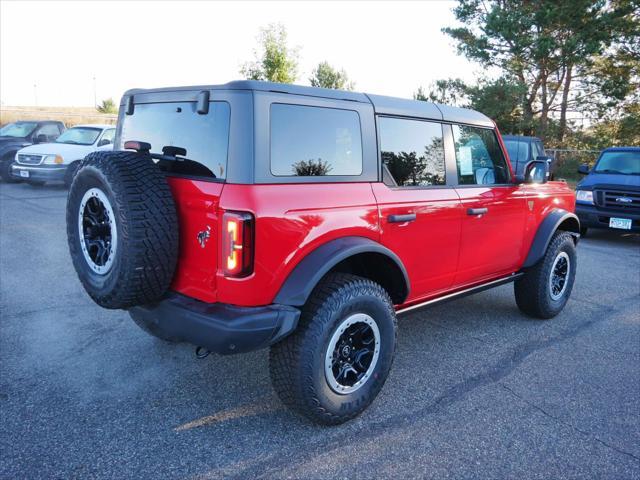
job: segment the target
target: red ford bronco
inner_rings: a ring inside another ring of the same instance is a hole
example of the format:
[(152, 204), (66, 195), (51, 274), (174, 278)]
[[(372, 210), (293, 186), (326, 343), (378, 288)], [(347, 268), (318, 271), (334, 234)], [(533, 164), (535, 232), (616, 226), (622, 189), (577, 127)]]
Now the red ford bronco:
[(372, 402), (384, 384), (394, 359), (397, 314), (513, 281), (517, 305), (525, 314), (546, 320), (561, 312), (573, 288), (580, 226), (574, 211), (574, 194), (564, 182), (547, 182), (547, 161), (530, 161), (521, 176), (515, 176), (495, 123), (479, 112), (430, 103), (335, 90), (240, 80), (223, 85), (127, 91), (121, 102), (114, 152), (93, 152), (84, 160), (69, 191), (67, 210), (68, 243), (75, 268), (86, 291), (101, 307), (128, 310), (133, 320), (148, 333), (167, 341), (186, 341), (199, 347), (199, 351), (233, 354), (270, 346), (270, 372), (274, 388), (285, 405), (319, 423), (337, 424), (357, 416)]

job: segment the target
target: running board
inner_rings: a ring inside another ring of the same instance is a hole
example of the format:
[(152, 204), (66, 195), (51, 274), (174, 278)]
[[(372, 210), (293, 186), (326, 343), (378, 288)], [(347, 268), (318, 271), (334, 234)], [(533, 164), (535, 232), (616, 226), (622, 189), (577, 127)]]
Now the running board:
[(523, 275), (524, 275), (524, 272), (517, 272), (507, 276), (483, 284), (468, 288), (440, 297), (431, 299), (424, 302), (406, 307), (396, 311), (397, 314), (402, 314), (428, 306), (433, 305), (476, 293), (495, 287), (512, 282)]

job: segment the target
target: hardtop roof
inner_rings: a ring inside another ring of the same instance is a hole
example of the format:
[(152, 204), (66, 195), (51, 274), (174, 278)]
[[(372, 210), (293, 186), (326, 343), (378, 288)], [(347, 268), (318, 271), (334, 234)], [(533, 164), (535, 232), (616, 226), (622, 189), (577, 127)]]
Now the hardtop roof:
[(483, 114), (474, 110), (438, 104), (430, 102), (341, 90), (252, 80), (236, 80), (225, 84), (158, 88), (154, 89), (132, 89), (125, 92), (121, 105), (126, 97), (141, 94), (178, 92), (197, 92), (205, 90), (237, 90), (260, 91), (290, 94), (372, 104), (376, 114), (425, 118), (490, 127), (494, 126), (493, 121)]

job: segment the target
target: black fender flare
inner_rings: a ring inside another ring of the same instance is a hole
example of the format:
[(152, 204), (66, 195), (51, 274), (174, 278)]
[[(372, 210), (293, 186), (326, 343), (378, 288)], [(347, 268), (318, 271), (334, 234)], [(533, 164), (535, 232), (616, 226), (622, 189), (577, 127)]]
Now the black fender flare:
[(574, 213), (561, 209), (553, 209), (544, 219), (539, 226), (522, 268), (527, 268), (532, 266), (542, 259), (553, 236), (560, 226), (564, 224), (566, 230), (574, 236), (576, 244), (580, 236), (580, 223), (578, 218)]
[(402, 273), (406, 287), (406, 294), (408, 294), (410, 286), (409, 279), (406, 269), (398, 256), (390, 250), (381, 244), (365, 237), (349, 236), (332, 240), (318, 247), (301, 260), (290, 273), (280, 289), (273, 303), (292, 306), (301, 306), (305, 304), (312, 291), (321, 279), (336, 265), (352, 256), (364, 253), (375, 253), (383, 255), (393, 261)]

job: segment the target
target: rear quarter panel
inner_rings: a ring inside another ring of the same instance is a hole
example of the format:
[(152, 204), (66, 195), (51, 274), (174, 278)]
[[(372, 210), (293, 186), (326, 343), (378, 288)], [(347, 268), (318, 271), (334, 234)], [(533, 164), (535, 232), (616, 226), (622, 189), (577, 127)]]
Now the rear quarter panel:
[(377, 205), (369, 183), (348, 183), (330, 184), (237, 185), (226, 184), (219, 204), (221, 209), (252, 212), (256, 220), (255, 232), (254, 273), (246, 278), (226, 278), (221, 270), (217, 272), (218, 301), (241, 306), (264, 305), (272, 303), (280, 287), (296, 265), (310, 252), (327, 241), (346, 236), (360, 236), (379, 241), (380, 237)]

